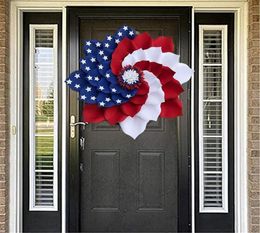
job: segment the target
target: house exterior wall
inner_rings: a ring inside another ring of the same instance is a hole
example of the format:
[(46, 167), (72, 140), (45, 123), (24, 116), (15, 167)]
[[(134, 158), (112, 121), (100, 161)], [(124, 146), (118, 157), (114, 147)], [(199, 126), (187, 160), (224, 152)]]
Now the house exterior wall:
[[(260, 0), (249, 0), (249, 10), (248, 17), (249, 21), (248, 48), (248, 131), (248, 190), (249, 200), (248, 207), (249, 215), (249, 232), (260, 232)], [(8, 232), (8, 185), (9, 187), (8, 181), (9, 139), (9, 61), (9, 43), (9, 0), (0, 0), (0, 232)]]
[(249, 179), (248, 184), (249, 190), (249, 232), (260, 232), (260, 0), (249, 0), (249, 14), (248, 57), (248, 105), (249, 109), (248, 114), (248, 160), (249, 164), (248, 168), (249, 176), (248, 174)]
[(8, 167), (9, 153), (8, 155), (9, 147), (9, 85), (9, 55), (8, 57), (9, 50), (9, 13), (9, 0), (0, 0), (0, 232), (8, 232), (8, 185)]

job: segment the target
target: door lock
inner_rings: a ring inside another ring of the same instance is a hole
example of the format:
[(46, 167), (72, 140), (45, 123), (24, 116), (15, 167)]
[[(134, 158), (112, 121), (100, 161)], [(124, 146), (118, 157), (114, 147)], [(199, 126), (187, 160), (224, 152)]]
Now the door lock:
[(82, 137), (80, 139), (80, 147), (82, 151), (85, 149), (85, 139), (86, 138)]
[(83, 126), (83, 129), (85, 129), (85, 126), (89, 123), (85, 122), (75, 122), (75, 116), (73, 115), (71, 115), (70, 120), (70, 136), (71, 138), (75, 138), (76, 134), (76, 128), (75, 130), (76, 126), (80, 125), (78, 126)]

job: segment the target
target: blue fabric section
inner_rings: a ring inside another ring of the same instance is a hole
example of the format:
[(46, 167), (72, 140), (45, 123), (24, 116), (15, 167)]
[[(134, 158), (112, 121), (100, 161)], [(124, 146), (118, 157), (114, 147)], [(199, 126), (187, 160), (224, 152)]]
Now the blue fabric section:
[(135, 30), (134, 30), (128, 26), (126, 25), (121, 28), (114, 34), (115, 40), (118, 39), (120, 39), (120, 41), (124, 38), (126, 37), (130, 39), (133, 39), (136, 35), (136, 34)]
[(75, 91), (80, 92), (81, 89), (85, 87), (85, 86), (89, 84), (88, 83), (86, 79), (85, 78), (86, 74), (80, 70), (72, 72), (66, 80), (65, 82), (66, 82), (69, 87), (70, 88)]
[(130, 98), (136, 95), (137, 91), (137, 89), (129, 90), (124, 89), (120, 94), (125, 98), (131, 99)]
[(111, 50), (114, 50), (117, 46), (116, 42), (115, 41), (115, 37), (111, 35), (107, 35), (105, 39), (104, 39), (102, 43), (103, 47), (103, 48)]
[(97, 66), (97, 62), (91, 62), (90, 59), (95, 59), (95, 60), (97, 59), (93, 57), (89, 57), (85, 59), (80, 59), (80, 68), (83, 72), (87, 72), (96, 68)]
[(93, 40), (88, 40), (84, 41), (83, 49), (85, 57), (81, 58), (79, 62), (80, 70), (74, 72), (70, 74), (66, 81), (67, 85), (73, 90), (80, 92), (79, 99), (87, 103), (92, 104), (97, 104), (101, 107), (111, 107), (115, 105), (119, 105), (126, 102), (137, 93), (137, 89), (131, 90), (131, 91), (124, 89), (118, 84), (118, 80), (116, 76), (112, 73), (110, 66), (112, 55), (118, 44), (126, 37), (130, 39), (135, 38), (136, 34), (135, 30), (125, 25), (118, 30), (114, 35), (107, 35), (103, 41)]
[(111, 96), (113, 101), (117, 104), (115, 105), (119, 105), (128, 101), (129, 100), (124, 98), (120, 95), (115, 94)]
[(105, 62), (107, 62), (111, 60), (112, 56), (112, 54), (114, 50), (112, 51), (101, 49), (100, 51), (99, 49), (96, 55), (97, 61), (102, 64)]
[(106, 75), (105, 76), (108, 81), (113, 84), (117, 84), (118, 82), (118, 80), (116, 76), (112, 73), (111, 69), (109, 69), (106, 73)]
[(106, 73), (109, 68), (110, 70), (110, 60), (109, 62), (105, 62), (101, 63), (98, 65), (98, 69), (99, 73), (103, 76), (104, 79), (106, 74)]
[(87, 74), (86, 78), (90, 84), (97, 87), (98, 86), (98, 82), (102, 79), (102, 77), (98, 71), (99, 70), (96, 69), (89, 71)]
[(110, 84), (106, 79), (102, 78), (98, 83), (98, 89), (100, 92), (109, 93), (110, 93)]
[(79, 92), (81, 93), (80, 94), (79, 99), (82, 100), (87, 103), (91, 104), (95, 104), (97, 103), (97, 99), (96, 101), (99, 92), (96, 89), (96, 88), (90, 85), (87, 86)]
[(112, 100), (111, 95), (103, 93), (99, 93), (97, 99), (98, 102), (100, 107), (111, 107), (115, 105), (116, 103)]
[(123, 91), (121, 87), (122, 86), (120, 86), (117, 84), (112, 84), (110, 85), (111, 93), (114, 94), (119, 94)]

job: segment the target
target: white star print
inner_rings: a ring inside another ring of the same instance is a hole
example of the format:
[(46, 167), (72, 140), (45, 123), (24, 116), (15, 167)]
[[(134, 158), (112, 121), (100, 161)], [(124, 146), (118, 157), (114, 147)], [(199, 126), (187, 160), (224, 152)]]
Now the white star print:
[(107, 73), (106, 76), (106, 78), (110, 78), (110, 74)]
[(120, 36), (122, 36), (122, 32), (118, 32), (118, 36), (122, 37)]
[(96, 58), (93, 57), (89, 60), (91, 60), (91, 62), (96, 62)]
[(104, 55), (103, 60), (107, 61), (105, 60), (108, 60), (108, 58), (109, 57), (105, 56)]
[(65, 82), (67, 82), (67, 84), (71, 84), (73, 82), (69, 79)]
[(99, 81), (99, 78), (97, 77), (95, 77), (95, 81)]
[(82, 100), (85, 100), (86, 98), (85, 94), (84, 96), (83, 94), (81, 97)]
[(105, 102), (108, 102), (112, 99), (109, 98), (104, 99), (107, 101)]
[(121, 42), (119, 41), (121, 40), (117, 39), (115, 41), (117, 44)]
[(96, 47), (100, 47), (101, 45), (100, 41), (99, 43), (98, 41), (96, 44)]
[(80, 86), (81, 85), (77, 84), (76, 83), (75, 88), (79, 89), (77, 88), (80, 88)]
[(80, 76), (77, 72), (77, 74), (74, 75), (76, 76), (73, 76), (77, 79), (81, 77)]
[(103, 101), (99, 103), (101, 107), (102, 106), (105, 106), (105, 103)]
[(112, 37), (111, 36), (107, 36), (107, 40), (111, 41), (112, 39)]
[(86, 64), (86, 60), (82, 59), (81, 62), (82, 64)]
[(88, 40), (86, 43), (87, 46), (90, 46), (91, 44), (90, 40), (89, 42)]
[(118, 104), (122, 102), (120, 99), (117, 99), (116, 101)]
[(85, 69), (86, 71), (90, 71), (90, 67), (86, 66)]
[(135, 32), (131, 31), (129, 33), (130, 36), (134, 35), (134, 33)]
[(113, 93), (117, 92), (115, 88), (112, 88), (112, 92), (115, 92)]
[(103, 86), (99, 86), (99, 88), (101, 91), (105, 89), (104, 88)]
[(104, 51), (100, 50), (99, 53), (99, 55), (104, 55)]
[(87, 78), (88, 80), (92, 80), (92, 76), (89, 75)]
[(103, 65), (101, 64), (97, 67), (101, 70), (103, 69)]
[(105, 43), (105, 47), (108, 48), (109, 48), (109, 44), (107, 43)]
[(91, 100), (96, 100), (96, 97), (95, 96), (91, 96)]
[(87, 49), (87, 53), (91, 53), (93, 51), (91, 49)]
[(88, 92), (90, 92), (92, 88), (91, 87), (87, 87), (85, 90)]
[(131, 95), (129, 94), (126, 95), (127, 98), (131, 98)]
[(129, 27), (125, 26), (123, 28), (125, 31), (129, 29), (127, 28)]

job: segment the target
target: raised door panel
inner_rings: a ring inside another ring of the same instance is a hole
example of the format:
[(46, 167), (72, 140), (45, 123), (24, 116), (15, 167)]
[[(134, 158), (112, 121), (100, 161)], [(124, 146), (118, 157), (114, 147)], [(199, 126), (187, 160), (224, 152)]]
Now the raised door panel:
[(164, 210), (165, 200), (165, 169), (164, 152), (148, 151), (140, 151), (138, 154), (138, 181), (137, 179), (138, 185), (138, 202), (137, 211), (147, 211), (149, 210), (154, 211), (159, 211)]

